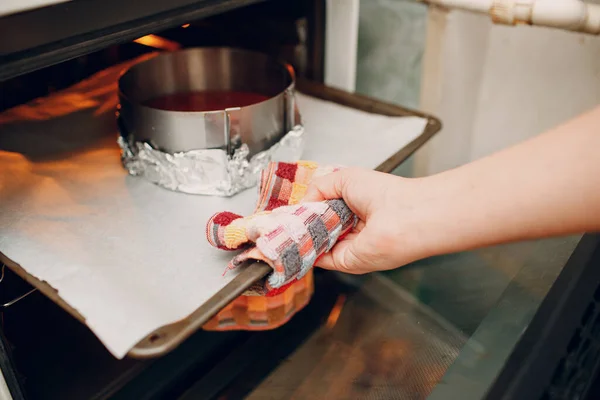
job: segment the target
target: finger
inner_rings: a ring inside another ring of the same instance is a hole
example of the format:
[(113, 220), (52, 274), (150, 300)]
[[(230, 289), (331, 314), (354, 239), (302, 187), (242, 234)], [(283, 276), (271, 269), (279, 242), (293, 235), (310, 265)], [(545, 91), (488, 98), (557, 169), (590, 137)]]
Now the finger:
[(349, 250), (353, 245), (354, 240), (345, 240), (337, 243), (330, 252), (324, 254), (322, 258), (319, 259), (317, 265), (324, 269), (333, 270), (348, 273), (353, 273), (353, 262), (349, 265), (346, 260)]
[(361, 231), (365, 225), (363, 221), (359, 219), (357, 226), (351, 231), (338, 239), (338, 241), (329, 253), (324, 253), (320, 256), (319, 256), (315, 262), (315, 265), (324, 269), (334, 269), (334, 266), (332, 257), (332, 253), (335, 249), (338, 244), (344, 241), (352, 241), (357, 238)]
[(315, 267), (316, 266), (323, 269), (331, 270), (335, 270), (333, 259), (332, 252), (322, 254), (320, 257), (318, 257), (315, 263)]
[(343, 198), (343, 190), (346, 180), (346, 170), (341, 170), (323, 176), (316, 179), (310, 184), (304, 197), (302, 202), (320, 201), (334, 199)]
[(358, 236), (359, 232), (350, 232), (343, 236), (338, 239), (338, 242), (345, 241), (349, 241), (353, 240)]
[(366, 224), (362, 219), (359, 219), (355, 227), (353, 228), (352, 233), (359, 233), (365, 228)]
[(316, 265), (322, 268), (332, 270), (353, 274), (360, 274), (364, 272), (366, 267), (362, 261), (367, 253), (368, 249), (367, 237), (364, 231), (355, 235), (352, 240), (342, 240), (335, 245), (329, 253), (326, 253), (316, 261)]

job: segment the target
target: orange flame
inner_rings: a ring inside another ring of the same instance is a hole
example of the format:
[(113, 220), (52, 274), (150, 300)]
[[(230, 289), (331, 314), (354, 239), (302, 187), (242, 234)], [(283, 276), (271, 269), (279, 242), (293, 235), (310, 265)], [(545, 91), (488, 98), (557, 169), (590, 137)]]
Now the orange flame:
[(340, 294), (342, 295), (339, 295), (327, 319), (327, 321), (326, 325), (328, 329), (332, 329), (336, 324), (339, 318), (346, 299), (346, 295)]
[(151, 34), (139, 38), (133, 41), (136, 43), (162, 50), (173, 51), (177, 50), (181, 47), (179, 43), (166, 39), (156, 35)]

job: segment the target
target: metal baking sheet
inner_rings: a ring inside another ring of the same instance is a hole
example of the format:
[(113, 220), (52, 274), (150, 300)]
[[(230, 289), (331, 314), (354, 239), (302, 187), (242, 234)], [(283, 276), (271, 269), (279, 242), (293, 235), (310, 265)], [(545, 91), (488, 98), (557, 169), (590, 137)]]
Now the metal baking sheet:
[[(226, 285), (215, 295), (202, 303), (201, 307), (184, 318), (173, 324), (166, 325), (150, 333), (128, 352), (129, 356), (141, 358), (157, 357), (171, 350), (197, 330), (220, 309), (258, 279), (268, 273), (266, 266), (261, 264), (253, 264), (244, 270)], [(350, 94), (314, 83), (300, 82), (299, 87), (300, 91), (308, 96), (329, 101), (360, 110), (390, 116), (417, 116), (427, 119), (424, 131), (408, 144), (379, 165), (377, 169), (388, 172), (392, 170), (430, 138), (440, 129), (440, 122), (432, 117), (356, 95)], [(86, 321), (82, 314), (75, 309), (60, 295), (51, 286), (29, 274), (15, 262), (0, 254), (1, 260), (23, 278), (81, 321), (89, 325), (90, 321)], [(118, 299), (105, 299), (111, 304), (118, 304)], [(60, 143), (68, 147), (71, 142)]]
[[(129, 353), (130, 357), (141, 358), (147, 358), (156, 357), (168, 353), (201, 327), (222, 308), (242, 293), (255, 282), (268, 274), (271, 270), (266, 264), (256, 262), (251, 264), (229, 284), (186, 319), (173, 324), (164, 326), (149, 334), (134, 347)], [(384, 172), (391, 172), (437, 133), (441, 128), (441, 122), (436, 118), (425, 114), (382, 102), (363, 96), (328, 87), (318, 83), (307, 81), (299, 81), (298, 86), (299, 91), (312, 97), (334, 102), (338, 104), (373, 113), (391, 116), (419, 116), (427, 119), (428, 123), (422, 134), (379, 165), (376, 170)]]

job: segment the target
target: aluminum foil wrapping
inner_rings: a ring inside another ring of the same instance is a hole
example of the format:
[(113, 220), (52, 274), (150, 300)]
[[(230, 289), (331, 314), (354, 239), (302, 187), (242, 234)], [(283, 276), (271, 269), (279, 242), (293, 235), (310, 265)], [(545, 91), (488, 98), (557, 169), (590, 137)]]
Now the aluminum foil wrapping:
[(256, 154), (248, 160), (249, 150), (246, 144), (242, 144), (230, 157), (225, 150), (217, 149), (201, 149), (171, 154), (163, 152), (152, 147), (149, 143), (130, 141), (123, 137), (119, 136), (118, 143), (122, 151), (122, 161), (129, 174), (142, 177), (160, 186), (172, 190), (192, 194), (222, 196), (231, 196), (241, 191), (252, 187), (257, 184), (260, 172), (270, 161), (280, 161), (295, 162), (301, 158), (304, 147), (304, 129), (303, 125), (297, 125), (293, 129), (283, 136), (281, 140), (268, 149)]

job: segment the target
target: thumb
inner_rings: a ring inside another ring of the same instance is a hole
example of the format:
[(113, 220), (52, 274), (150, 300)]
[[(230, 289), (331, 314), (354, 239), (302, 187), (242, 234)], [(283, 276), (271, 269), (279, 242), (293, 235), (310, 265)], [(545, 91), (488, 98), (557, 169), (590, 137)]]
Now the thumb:
[(343, 193), (347, 178), (346, 170), (341, 170), (339, 171), (333, 172), (315, 179), (310, 183), (302, 202), (310, 202), (327, 200), (332, 199), (338, 199), (343, 198)]

